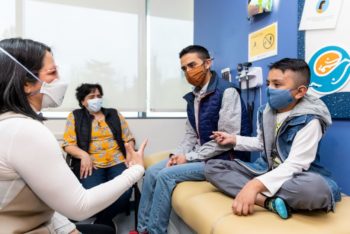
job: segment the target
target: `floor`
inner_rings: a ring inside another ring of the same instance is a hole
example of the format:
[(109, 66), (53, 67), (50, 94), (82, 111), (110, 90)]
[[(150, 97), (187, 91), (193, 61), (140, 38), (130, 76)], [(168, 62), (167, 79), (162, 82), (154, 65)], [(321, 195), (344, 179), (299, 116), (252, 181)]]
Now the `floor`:
[(121, 214), (115, 217), (114, 220), (115, 222), (116, 220), (117, 228), (117, 234), (129, 234), (129, 231), (134, 230), (135, 230), (135, 226), (134, 221), (135, 220), (134, 211), (131, 211), (130, 215), (128, 216), (124, 215), (126, 214)]

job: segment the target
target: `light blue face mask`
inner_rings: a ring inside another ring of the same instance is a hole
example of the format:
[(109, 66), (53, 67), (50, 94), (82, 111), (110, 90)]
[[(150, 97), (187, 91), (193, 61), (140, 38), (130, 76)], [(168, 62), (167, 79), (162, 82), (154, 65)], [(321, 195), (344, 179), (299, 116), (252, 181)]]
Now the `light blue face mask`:
[(266, 89), (268, 102), (271, 108), (275, 110), (278, 110), (283, 109), (287, 107), (295, 100), (291, 93), (289, 89), (276, 89), (268, 88)]
[(102, 107), (102, 102), (103, 104), (102, 98), (93, 98), (95, 99), (91, 99), (87, 101), (88, 104), (87, 109), (91, 112), (95, 113), (100, 111)]

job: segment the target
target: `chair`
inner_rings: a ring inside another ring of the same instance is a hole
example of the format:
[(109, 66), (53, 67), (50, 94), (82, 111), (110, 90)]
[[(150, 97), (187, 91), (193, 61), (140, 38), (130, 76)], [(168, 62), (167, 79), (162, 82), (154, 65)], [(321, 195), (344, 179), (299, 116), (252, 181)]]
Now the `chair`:
[[(135, 220), (134, 226), (136, 231), (137, 227), (138, 216), (137, 218), (138, 211), (138, 208), (140, 200), (140, 195), (141, 197), (140, 191), (136, 182), (132, 187), (133, 192), (134, 196), (134, 201), (129, 201), (129, 204), (125, 207), (127, 207), (123, 212), (128, 216), (130, 215), (132, 208), (133, 208), (135, 212), (134, 216)], [(71, 155), (67, 154), (66, 153), (65, 158), (67, 163), (70, 168), (77, 177), (78, 177), (76, 167), (74, 167), (73, 158)], [(85, 228), (85, 225), (78, 222), (77, 221), (76, 225), (82, 225), (82, 228)], [(101, 225), (99, 224), (86, 224), (86, 225), (90, 225), (91, 228), (94, 225)], [(106, 225), (102, 225), (100, 226), (104, 226)], [(84, 234), (87, 232), (83, 232)], [(101, 232), (99, 233), (103, 233), (105, 232)]]
[(106, 225), (96, 224), (82, 224), (76, 223), (76, 227), (81, 233), (88, 234), (102, 234), (100, 233), (107, 234), (115, 234), (115, 230), (112, 228)]

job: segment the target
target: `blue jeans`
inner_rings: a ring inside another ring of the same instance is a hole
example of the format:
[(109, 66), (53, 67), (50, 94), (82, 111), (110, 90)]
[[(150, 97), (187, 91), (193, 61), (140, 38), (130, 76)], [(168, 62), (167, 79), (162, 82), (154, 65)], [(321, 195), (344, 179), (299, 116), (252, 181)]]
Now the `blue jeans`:
[(168, 158), (150, 167), (146, 171), (143, 183), (139, 208), (138, 215), (138, 224), (137, 228), (139, 232), (147, 231), (152, 234), (159, 234), (166, 233), (167, 231), (171, 209), (171, 197), (174, 187), (179, 183), (185, 181), (201, 181), (205, 180), (204, 173), (204, 162), (196, 162), (183, 164), (165, 168)]
[[(112, 219), (119, 213), (123, 212), (128, 211), (130, 203), (129, 202), (132, 192), (131, 188), (125, 192), (120, 198), (111, 205), (97, 214), (96, 215), (96, 219), (95, 224), (102, 224), (110, 226), (114, 228), (114, 223), (113, 225)], [(88, 189), (96, 186), (103, 183), (111, 180), (122, 173), (126, 168), (125, 163), (120, 163), (112, 167), (104, 168), (93, 169), (92, 175), (80, 180), (84, 188)]]

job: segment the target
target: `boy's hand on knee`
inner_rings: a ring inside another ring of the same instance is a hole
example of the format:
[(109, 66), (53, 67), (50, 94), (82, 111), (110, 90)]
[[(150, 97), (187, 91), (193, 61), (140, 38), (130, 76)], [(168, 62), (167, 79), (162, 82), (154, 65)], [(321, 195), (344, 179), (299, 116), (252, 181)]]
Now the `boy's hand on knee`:
[(255, 200), (257, 195), (254, 191), (242, 189), (240, 193), (238, 193), (238, 194), (234, 200), (232, 206), (233, 213), (239, 216), (243, 215), (245, 216), (250, 215), (254, 213), (254, 208)]
[(253, 179), (247, 183), (237, 195), (234, 201), (233, 202), (232, 207), (233, 213), (240, 216), (243, 215), (245, 216), (250, 215), (254, 213), (254, 206), (256, 203), (256, 201), (258, 194), (266, 189), (264, 185), (258, 180), (257, 179)]

